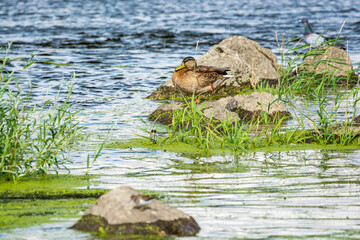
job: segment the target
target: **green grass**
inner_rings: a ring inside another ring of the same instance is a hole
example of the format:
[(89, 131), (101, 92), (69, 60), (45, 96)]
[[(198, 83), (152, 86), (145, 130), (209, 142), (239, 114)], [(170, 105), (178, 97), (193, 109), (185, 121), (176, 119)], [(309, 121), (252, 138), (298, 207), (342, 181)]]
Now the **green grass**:
[[(82, 128), (78, 126), (77, 114), (80, 110), (74, 110), (72, 105), (69, 101), (71, 96), (74, 83), (75, 74), (72, 75), (71, 81), (67, 83), (68, 92), (65, 99), (60, 98), (60, 91), (66, 84), (62, 81), (58, 95), (53, 101), (48, 100), (39, 105), (32, 102), (32, 83), (25, 84), (23, 78), (19, 82), (15, 77), (15, 73), (5, 73), (4, 69), (9, 59), (8, 56), (11, 44), (8, 44), (4, 55), (1, 59), (0, 70), (0, 161), (0, 179), (4, 177), (9, 180), (17, 181), (26, 176), (36, 173), (43, 174), (48, 173), (50, 169), (55, 170), (64, 166), (65, 163), (71, 162), (64, 154), (69, 147), (80, 137)], [(24, 65), (23, 70), (23, 76), (27, 68), (35, 62), (34, 55), (32, 55)]]
[[(355, 75), (355, 71), (350, 72), (346, 72), (346, 76), (338, 76), (335, 74), (336, 68), (320, 74), (311, 71), (305, 70), (298, 71), (299, 67), (299, 60), (303, 61), (308, 58), (318, 54), (322, 51), (324, 52), (328, 47), (337, 43), (337, 40), (327, 42), (323, 50), (315, 49), (311, 49), (307, 51), (308, 46), (298, 46), (294, 44), (288, 48), (287, 52), (280, 52), (282, 58), (285, 71), (280, 78), (280, 87), (277, 89), (279, 98), (287, 105), (293, 107), (296, 111), (296, 119), (299, 126), (301, 126), (301, 130), (312, 129), (315, 133), (315, 142), (323, 144), (338, 144), (342, 146), (355, 143), (359, 144), (358, 137), (360, 131), (352, 131), (352, 120), (357, 116), (357, 105), (360, 99), (359, 92), (359, 78)], [(343, 64), (346, 60), (336, 59), (325, 59), (320, 62), (331, 65), (334, 61)], [(306, 103), (306, 110), (300, 109), (295, 102), (294, 96), (297, 96), (296, 101), (301, 101)], [(345, 121), (338, 121), (338, 113), (343, 110), (346, 117)], [(308, 126), (303, 125), (305, 120), (309, 122)], [(336, 130), (341, 124), (342, 130)], [(315, 111), (316, 115), (310, 112)], [(293, 74), (296, 70), (298, 74)]]

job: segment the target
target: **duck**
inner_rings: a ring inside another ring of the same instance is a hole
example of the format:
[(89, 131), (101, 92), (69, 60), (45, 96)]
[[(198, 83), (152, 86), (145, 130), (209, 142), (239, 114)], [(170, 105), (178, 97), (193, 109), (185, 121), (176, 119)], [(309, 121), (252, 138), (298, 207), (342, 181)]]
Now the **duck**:
[[(320, 34), (316, 33), (313, 29), (312, 26), (307, 18), (303, 18), (299, 20), (299, 23), (303, 23), (304, 25), (304, 35), (303, 40), (312, 47), (316, 48), (322, 45), (326, 44), (327, 41), (334, 40), (325, 37)], [(332, 46), (334, 46), (341, 49), (346, 50), (345, 45), (344, 45), (340, 43), (337, 43)]]
[(232, 76), (226, 74), (231, 70), (228, 68), (221, 68), (210, 66), (198, 66), (194, 57), (189, 56), (184, 58), (180, 66), (177, 67), (174, 72), (172, 78), (172, 82), (174, 86), (182, 92), (189, 95), (194, 93), (196, 95), (207, 92), (211, 91), (215, 91), (226, 79)]

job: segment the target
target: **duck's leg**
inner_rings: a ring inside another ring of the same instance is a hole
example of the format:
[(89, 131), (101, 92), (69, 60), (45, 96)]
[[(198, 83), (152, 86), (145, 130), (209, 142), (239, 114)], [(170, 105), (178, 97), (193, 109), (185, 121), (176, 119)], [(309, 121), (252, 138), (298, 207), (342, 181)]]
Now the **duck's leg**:
[(196, 104), (200, 103), (199, 97), (197, 95), (195, 102)]

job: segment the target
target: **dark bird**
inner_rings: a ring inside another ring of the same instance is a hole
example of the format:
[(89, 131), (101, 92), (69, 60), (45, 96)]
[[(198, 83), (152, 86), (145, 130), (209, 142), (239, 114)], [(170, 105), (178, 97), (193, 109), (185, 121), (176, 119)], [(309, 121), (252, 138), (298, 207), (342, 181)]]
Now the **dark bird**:
[(231, 70), (227, 68), (221, 68), (209, 66), (197, 66), (196, 61), (193, 57), (185, 57), (180, 66), (176, 68), (173, 74), (172, 78), (172, 82), (174, 86), (183, 92), (187, 94), (197, 94), (210, 91), (214, 91), (216, 89), (228, 78), (233, 77), (226, 74)]
[[(299, 20), (299, 23), (303, 23), (304, 25), (305, 30), (304, 31), (304, 36), (303, 38), (306, 43), (315, 48), (327, 43), (325, 42), (333, 40), (325, 37), (317, 33), (315, 33), (312, 27), (307, 18), (301, 18), (303, 19)], [(333, 45), (333, 46), (346, 50), (345, 45), (338, 43), (337, 43)]]

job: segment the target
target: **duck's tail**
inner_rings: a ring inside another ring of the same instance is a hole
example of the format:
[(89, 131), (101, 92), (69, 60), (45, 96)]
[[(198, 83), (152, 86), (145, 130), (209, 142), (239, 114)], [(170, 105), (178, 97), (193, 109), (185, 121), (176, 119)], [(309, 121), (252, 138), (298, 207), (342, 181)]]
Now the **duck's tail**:
[(223, 77), (228, 78), (235, 78), (235, 75), (223, 75)]

